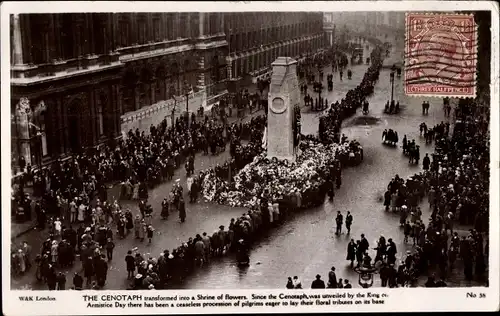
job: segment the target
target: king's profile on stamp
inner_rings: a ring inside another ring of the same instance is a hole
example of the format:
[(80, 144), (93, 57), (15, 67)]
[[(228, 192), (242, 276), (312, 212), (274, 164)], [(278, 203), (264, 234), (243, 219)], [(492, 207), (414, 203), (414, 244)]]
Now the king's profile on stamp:
[(406, 13), (405, 90), (408, 95), (423, 95), (446, 96), (474, 97), (476, 92), (477, 35), (474, 15), (466, 14), (432, 13)]

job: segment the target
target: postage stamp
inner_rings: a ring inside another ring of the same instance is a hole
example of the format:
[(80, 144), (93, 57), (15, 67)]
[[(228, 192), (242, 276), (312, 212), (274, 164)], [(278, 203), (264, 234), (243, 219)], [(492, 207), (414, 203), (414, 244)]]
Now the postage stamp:
[(407, 13), (406, 18), (405, 73), (405, 94), (414, 96), (419, 95), (449, 97), (475, 97), (476, 93), (477, 36), (476, 26), (473, 15), (465, 14), (451, 14)]

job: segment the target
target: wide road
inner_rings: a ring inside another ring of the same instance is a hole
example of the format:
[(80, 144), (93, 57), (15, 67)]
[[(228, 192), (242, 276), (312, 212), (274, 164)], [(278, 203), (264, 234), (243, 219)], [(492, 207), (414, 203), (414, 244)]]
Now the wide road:
[[(228, 226), (230, 219), (239, 216), (247, 210), (243, 208), (235, 208), (202, 202), (194, 204), (186, 203), (187, 215), (186, 221), (182, 225), (177, 217), (177, 212), (171, 213), (170, 218), (166, 220), (160, 220), (161, 203), (164, 197), (168, 195), (177, 179), (186, 188), (185, 168), (175, 170), (174, 181), (166, 182), (150, 191), (148, 203), (154, 208), (153, 223), (156, 233), (151, 244), (134, 239), (132, 235), (122, 240), (117, 239), (115, 243), (116, 247), (113, 255), (114, 259), (109, 263), (109, 268), (106, 289), (125, 289), (128, 285), (126, 278), (126, 274), (124, 258), (128, 250), (138, 246), (140, 252), (156, 257), (163, 251), (167, 249), (171, 250), (198, 233), (206, 232), (211, 235), (221, 225)], [(352, 67), (354, 79), (348, 80), (344, 74), (344, 81), (340, 81), (338, 74), (334, 77), (334, 91), (327, 93), (326, 88), (322, 96), (328, 98), (329, 102), (340, 100), (351, 89), (359, 85), (368, 65), (357, 65)], [(195, 161), (195, 170), (197, 171), (222, 164), (229, 159), (229, 149), (217, 156), (197, 154)], [(47, 289), (46, 285), (36, 282), (33, 269), (21, 277), (13, 278), (11, 282), (12, 287), (18, 289)], [(33, 252), (37, 254), (43, 241), (47, 236), (47, 231), (41, 232), (34, 230), (14, 240), (17, 244), (25, 240), (33, 247)], [(303, 108), (304, 113), (303, 117), (305, 129), (313, 125), (317, 129), (319, 114), (315, 112), (310, 112), (308, 108)], [(136, 202), (128, 201), (120, 201), (122, 207), (131, 209), (133, 214), (140, 214)], [(70, 285), (73, 273), (82, 269), (78, 260), (74, 267), (63, 270), (66, 274)], [(119, 190), (116, 186), (108, 191), (108, 200), (112, 201), (119, 196)], [(242, 121), (247, 121), (253, 116), (263, 114), (262, 110), (247, 116)], [(325, 69), (325, 88), (326, 86), (326, 75), (331, 69)], [(370, 54), (367, 49), (365, 55)], [(306, 129), (303, 133), (309, 133)]]
[[(346, 247), (350, 237), (344, 234), (339, 237), (334, 236), (335, 214), (339, 210), (344, 214), (350, 210), (354, 217), (352, 236), (357, 239), (361, 233), (365, 233), (371, 243), (382, 234), (387, 238), (392, 237), (398, 243), (398, 250), (401, 255), (406, 247), (400, 243), (403, 238), (399, 228), (397, 215), (384, 212), (381, 203), (382, 194), (389, 181), (396, 173), (404, 177), (418, 171), (419, 167), (409, 166), (406, 158), (402, 156), (400, 149), (391, 149), (381, 145), (381, 133), (384, 128), (392, 128), (398, 131), (401, 139), (404, 133), (422, 143), (418, 133), (418, 125), (423, 121), (432, 126), (444, 119), (440, 103), (432, 98), (428, 117), (420, 116), (422, 98), (405, 98), (402, 94), (402, 82), (396, 79), (395, 94), (402, 104), (402, 113), (396, 116), (387, 116), (381, 112), (390, 93), (389, 70), (384, 70), (375, 88), (375, 94), (370, 100), (370, 115), (377, 123), (365, 125), (359, 114), (344, 123), (343, 132), (351, 139), (358, 139), (364, 147), (364, 162), (358, 167), (345, 170), (343, 174), (343, 185), (337, 192), (333, 203), (327, 202), (319, 208), (308, 210), (296, 215), (281, 226), (271, 231), (258, 242), (251, 253), (251, 266), (245, 270), (239, 270), (234, 264), (233, 255), (213, 260), (211, 264), (197, 271), (183, 283), (182, 288), (283, 288), (288, 276), (298, 275), (306, 288), (316, 273), (326, 275), (332, 265), (337, 266), (337, 277), (348, 277), (354, 284), (356, 275), (348, 269), (345, 259)], [(161, 201), (171, 190), (172, 182), (167, 182), (151, 191), (149, 201), (155, 210), (153, 221), (156, 231), (152, 244), (141, 243), (130, 236), (116, 242), (114, 260), (110, 262), (106, 289), (126, 289), (127, 285), (124, 257), (128, 250), (138, 246), (140, 252), (156, 257), (165, 249), (170, 250), (194, 235), (205, 231), (210, 234), (222, 224), (227, 226), (231, 218), (241, 215), (246, 209), (222, 206), (205, 203), (187, 204), (187, 222), (180, 224), (174, 212), (169, 220), (163, 221), (159, 218)], [(334, 88), (332, 92), (324, 91), (323, 95), (331, 103), (344, 97), (347, 91), (359, 84), (368, 65), (352, 65), (353, 79), (340, 81), (337, 73), (334, 77)], [(228, 159), (228, 152), (215, 156), (197, 155), (195, 170), (211, 167)], [(24, 276), (12, 280), (12, 288), (47, 289), (44, 285), (34, 281), (33, 270)], [(304, 108), (302, 119), (303, 133), (316, 133), (319, 115)], [(15, 241), (29, 240), (35, 253), (46, 233), (33, 231)], [(73, 268), (66, 270), (69, 288), (73, 273), (81, 268), (78, 262)], [(185, 186), (185, 171), (179, 168), (174, 176)], [(123, 206), (138, 212), (136, 203), (122, 202)], [(432, 151), (432, 147), (421, 144), (421, 155)], [(332, 69), (324, 70), (326, 76)], [(112, 190), (110, 197), (117, 192)]]
[[(302, 281), (303, 287), (308, 288), (316, 275), (321, 274), (326, 283), (328, 272), (332, 266), (336, 267), (337, 278), (347, 278), (357, 288), (357, 275), (348, 267), (349, 263), (345, 260), (347, 244), (351, 238), (358, 239), (363, 232), (373, 248), (376, 239), (381, 235), (395, 240), (398, 250), (398, 259), (412, 246), (403, 244), (403, 233), (399, 226), (399, 215), (384, 211), (381, 201), (386, 187), (392, 177), (397, 174), (402, 177), (407, 177), (421, 170), (421, 166), (409, 165), (400, 148), (389, 148), (381, 144), (381, 134), (384, 129), (389, 128), (397, 130), (401, 140), (405, 133), (410, 140), (414, 138), (421, 148), (421, 157), (433, 151), (433, 147), (426, 144), (419, 136), (418, 126), (422, 121), (431, 127), (447, 119), (443, 115), (441, 99), (426, 99), (431, 104), (428, 116), (421, 116), (421, 104), (424, 99), (404, 96), (402, 79), (395, 79), (395, 99), (400, 101), (402, 109), (400, 114), (391, 116), (383, 113), (383, 108), (390, 95), (389, 70), (382, 70), (374, 94), (370, 99), (370, 114), (364, 117), (360, 112), (344, 123), (342, 132), (352, 139), (358, 139), (364, 147), (364, 160), (361, 166), (344, 170), (342, 187), (337, 191), (333, 202), (325, 201), (323, 206), (296, 214), (285, 223), (262, 238), (251, 251), (251, 266), (245, 270), (235, 266), (235, 259), (230, 256), (213, 263), (205, 268), (199, 270), (184, 283), (183, 288), (194, 289), (224, 289), (285, 288), (287, 277), (297, 275)], [(352, 67), (354, 74), (352, 81), (335, 82), (335, 91), (327, 95), (328, 100), (332, 102), (343, 96), (340, 92), (347, 92), (346, 87), (352, 88), (359, 83), (366, 67), (361, 65)], [(344, 232), (340, 237), (335, 235), (335, 217), (338, 210), (345, 215), (348, 210), (353, 214), (354, 220), (350, 236)], [(303, 131), (314, 133), (317, 126), (318, 115), (307, 114), (303, 116)], [(465, 285), (460, 279), (460, 270), (458, 276), (447, 282), (449, 286)], [(430, 213), (426, 202), (423, 206), (425, 222)], [(374, 286), (381, 285), (377, 275)], [(392, 51), (394, 55), (401, 55), (399, 51)]]

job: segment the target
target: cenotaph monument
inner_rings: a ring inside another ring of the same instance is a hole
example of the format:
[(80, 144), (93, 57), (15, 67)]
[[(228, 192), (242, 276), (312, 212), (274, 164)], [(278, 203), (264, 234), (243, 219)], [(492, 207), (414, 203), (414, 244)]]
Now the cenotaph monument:
[(295, 156), (293, 122), (295, 118), (294, 111), (295, 106), (299, 104), (300, 98), (300, 93), (296, 71), (297, 61), (289, 57), (278, 57), (272, 64), (272, 73), (268, 99), (267, 149), (267, 156), (269, 159), (276, 158), (279, 160), (287, 160), (291, 162), (295, 161)]

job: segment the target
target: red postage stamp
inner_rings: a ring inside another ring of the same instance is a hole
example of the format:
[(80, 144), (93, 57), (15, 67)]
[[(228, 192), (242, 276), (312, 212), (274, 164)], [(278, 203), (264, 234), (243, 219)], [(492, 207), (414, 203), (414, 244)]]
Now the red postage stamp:
[(477, 34), (476, 25), (472, 14), (456, 14), (438, 13), (434, 14), (414, 13), (407, 13), (406, 20), (405, 67), (405, 91), (407, 95), (420, 96), (455, 97), (475, 97), (476, 93)]

